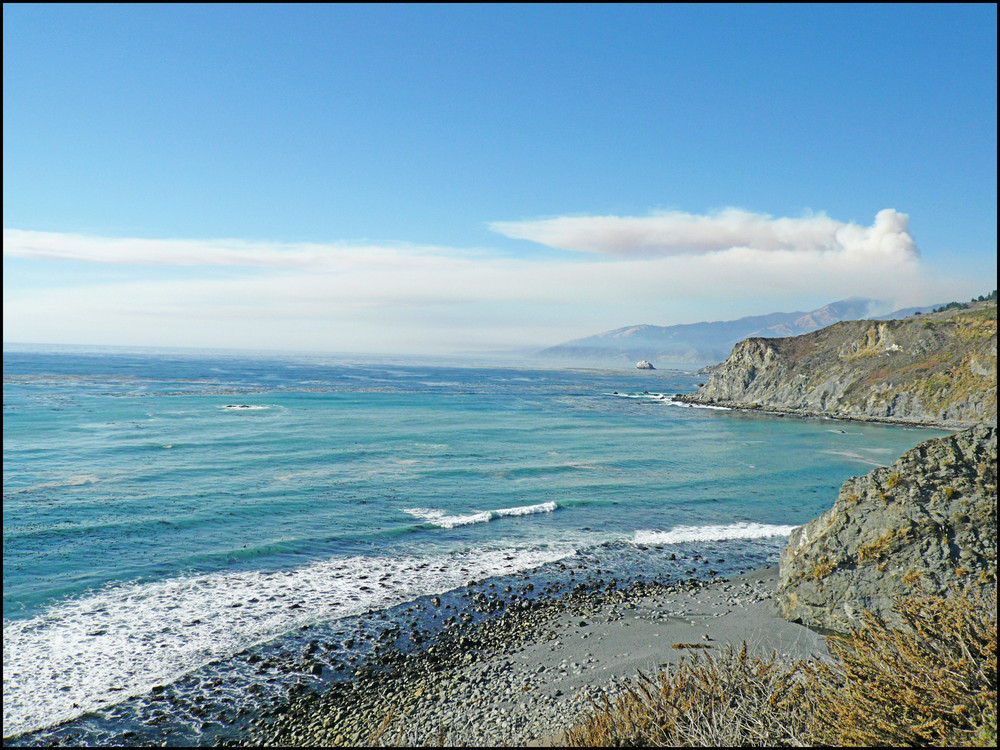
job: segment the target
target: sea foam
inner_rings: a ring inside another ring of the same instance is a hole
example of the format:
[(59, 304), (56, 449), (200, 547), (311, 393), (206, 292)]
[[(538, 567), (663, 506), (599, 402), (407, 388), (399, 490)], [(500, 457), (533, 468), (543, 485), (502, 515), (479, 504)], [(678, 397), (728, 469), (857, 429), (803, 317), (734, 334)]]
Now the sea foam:
[(717, 406), (713, 405), (699, 404), (670, 400), (668, 405), (689, 408), (714, 410), (731, 410), (730, 407)]
[(616, 393), (611, 394), (621, 398), (650, 400), (662, 403), (666, 405), (688, 408), (731, 411), (730, 407), (691, 403), (674, 400), (661, 393), (654, 393), (646, 392), (634, 394), (622, 393)]
[(754, 539), (789, 535), (797, 526), (777, 525), (743, 522), (728, 525), (678, 526), (668, 531), (656, 530), (637, 530), (632, 539), (633, 544), (656, 545), (674, 544), (697, 541), (718, 541), (734, 539)]
[(455, 527), (487, 522), (496, 518), (554, 512), (557, 507), (556, 502), (546, 502), (533, 505), (477, 512), (463, 515), (449, 515), (446, 511), (435, 509), (420, 508), (402, 509), (405, 513), (442, 528), (450, 529)]
[(147, 692), (154, 685), (167, 683), (214, 660), (221, 659), (305, 625), (355, 616), (373, 608), (388, 608), (425, 595), (447, 592), (473, 579), (518, 573), (573, 555), (574, 549), (566, 546), (536, 550), (486, 549), (424, 557), (355, 557), (326, 560), (288, 571), (224, 573), (172, 578), (150, 583), (114, 585), (96, 594), (65, 601), (28, 620), (3, 622), (3, 730), (5, 738), (46, 727)]

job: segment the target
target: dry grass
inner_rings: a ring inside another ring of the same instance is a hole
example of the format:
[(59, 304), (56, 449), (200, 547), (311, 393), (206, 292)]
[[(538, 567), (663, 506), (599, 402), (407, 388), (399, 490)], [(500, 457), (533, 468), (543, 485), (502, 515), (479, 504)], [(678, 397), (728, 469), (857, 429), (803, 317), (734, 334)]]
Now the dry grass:
[(898, 473), (890, 473), (886, 478), (885, 482), (885, 486), (890, 489), (894, 488), (899, 485), (905, 482), (905, 479)]
[(564, 734), (565, 744), (571, 747), (608, 746), (691, 746), (798, 745), (804, 741), (809, 719), (802, 698), (805, 681), (799, 678), (800, 665), (783, 665), (774, 655), (769, 659), (750, 658), (745, 644), (739, 652), (729, 648), (715, 659), (708, 655), (678, 665), (673, 672), (664, 672), (655, 678), (640, 673), (623, 694), (612, 700), (605, 697), (602, 704), (597, 703), (581, 723)]
[(997, 718), (996, 665), (996, 590), (991, 588), (984, 594), (953, 593), (949, 598), (918, 596), (899, 601), (896, 608), (906, 626), (898, 630), (867, 614), (864, 627), (845, 637), (828, 637), (834, 661), (820, 664), (748, 657), (746, 643), (739, 652), (729, 648), (715, 658), (701, 654), (654, 678), (641, 674), (617, 699), (596, 703), (582, 721), (563, 736), (567, 746), (725, 746), (748, 745), (789, 746), (833, 745), (874, 746), (995, 746)]
[(810, 572), (809, 576), (813, 579), (818, 581), (827, 576), (836, 569), (836, 565), (830, 562), (826, 556), (820, 559)]
[(889, 550), (896, 535), (895, 529), (891, 529), (883, 534), (873, 541), (858, 547), (857, 554), (858, 561), (862, 563), (876, 561), (882, 558)]
[(921, 571), (913, 569), (911, 570), (903, 576), (903, 582), (911, 586), (919, 581), (921, 576)]
[(840, 745), (916, 745), (973, 746), (996, 740), (996, 590), (987, 594), (957, 595), (947, 599), (936, 597), (910, 597), (896, 607), (908, 628), (894, 631), (867, 613), (865, 627), (846, 638), (827, 639), (837, 662), (818, 668), (809, 692), (813, 703), (810, 729), (816, 743)]

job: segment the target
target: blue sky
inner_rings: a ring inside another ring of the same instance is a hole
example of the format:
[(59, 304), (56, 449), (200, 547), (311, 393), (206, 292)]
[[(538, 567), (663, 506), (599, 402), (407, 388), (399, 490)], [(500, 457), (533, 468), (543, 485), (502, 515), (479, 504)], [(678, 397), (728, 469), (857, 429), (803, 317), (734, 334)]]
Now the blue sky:
[(671, 324), (815, 307), (850, 295), (878, 297), (900, 306), (969, 298), (996, 287), (996, 6), (618, 6), (4, 6), (4, 341), (430, 353), (543, 346), (633, 323)]

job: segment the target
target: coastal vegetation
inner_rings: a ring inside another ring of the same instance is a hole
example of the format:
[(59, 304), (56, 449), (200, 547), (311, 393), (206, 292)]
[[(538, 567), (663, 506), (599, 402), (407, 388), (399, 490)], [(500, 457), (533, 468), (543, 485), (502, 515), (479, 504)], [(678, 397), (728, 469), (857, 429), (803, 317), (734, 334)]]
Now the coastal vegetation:
[(990, 301), (997, 302), (997, 290), (995, 289), (988, 295), (981, 295), (975, 298), (971, 299), (969, 303), (962, 303), (955, 301), (934, 308), (933, 312), (940, 312), (951, 309), (967, 309), (972, 304), (979, 302)]
[(846, 635), (827, 638), (835, 659), (829, 662), (748, 657), (747, 647), (726, 650), (721, 656), (700, 655), (652, 678), (641, 673), (618, 698), (595, 702), (585, 717), (562, 738), (571, 747), (610, 746), (914, 746), (996, 746), (997, 723), (997, 639), (995, 594), (963, 591), (950, 596), (913, 596), (897, 600), (896, 613), (904, 625), (896, 626), (868, 613), (863, 626)]
[(783, 340), (750, 339), (741, 343), (690, 401), (809, 414), (974, 426), (958, 434), (920, 444), (894, 464), (846, 482), (833, 509), (794, 532), (782, 558), (777, 600), (785, 618), (827, 629), (831, 661), (748, 657), (747, 645), (715, 654), (694, 651), (691, 660), (653, 677), (641, 674), (614, 699), (606, 697), (562, 738), (569, 746), (849, 746), (996, 746), (997, 721), (996, 662), (996, 291), (969, 302), (943, 305), (930, 315), (901, 321), (840, 323), (815, 333)]

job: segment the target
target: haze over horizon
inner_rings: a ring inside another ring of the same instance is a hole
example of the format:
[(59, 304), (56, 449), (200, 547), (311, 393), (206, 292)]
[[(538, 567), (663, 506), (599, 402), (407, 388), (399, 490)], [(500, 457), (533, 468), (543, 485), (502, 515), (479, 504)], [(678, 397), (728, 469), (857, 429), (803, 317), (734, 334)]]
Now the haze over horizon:
[(435, 354), (544, 347), (632, 324), (670, 325), (817, 308), (848, 296), (883, 299), (894, 308), (970, 299), (996, 287), (996, 6), (79, 6), (4, 5), (4, 342)]

